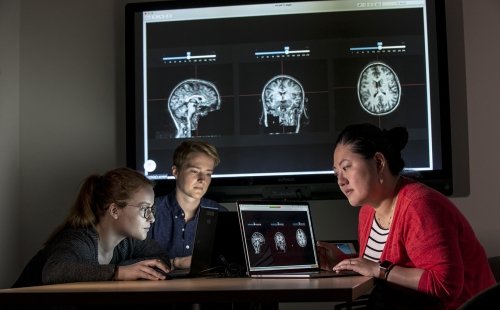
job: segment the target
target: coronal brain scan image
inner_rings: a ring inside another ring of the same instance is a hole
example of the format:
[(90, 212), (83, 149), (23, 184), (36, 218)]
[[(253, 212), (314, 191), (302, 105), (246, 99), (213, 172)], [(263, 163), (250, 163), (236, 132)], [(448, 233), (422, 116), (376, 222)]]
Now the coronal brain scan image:
[(177, 131), (176, 138), (188, 138), (192, 136), (192, 131), (196, 130), (200, 119), (209, 113), (220, 109), (221, 105), (220, 95), (215, 85), (211, 82), (199, 79), (188, 79), (181, 82), (175, 86), (170, 95), (168, 101), (168, 109)]
[(401, 86), (397, 75), (393, 69), (388, 65), (382, 62), (374, 62), (367, 65), (362, 71), (360, 75), (357, 88), (359, 101), (363, 109), (370, 114), (379, 116), (388, 114), (394, 111), (399, 104), (401, 95)]
[(284, 252), (286, 252), (286, 242), (284, 234), (280, 232), (276, 232), (274, 236), (274, 240), (275, 244), (277, 250)]
[(297, 243), (299, 246), (303, 248), (304, 247), (307, 245), (307, 238), (305, 232), (301, 229), (297, 229), (296, 233), (296, 237)]
[(277, 75), (268, 81), (264, 87), (262, 93), (262, 99), (263, 111), (260, 123), (262, 126), (262, 121), (265, 127), (268, 127), (268, 114), (278, 118), (280, 126), (295, 126), (295, 133), (299, 133), (302, 115), (307, 119), (308, 117), (306, 111), (306, 100), (304, 90), (300, 82), (291, 76), (287, 75)]
[(261, 245), (265, 243), (265, 239), (263, 235), (262, 234), (258, 232), (254, 232), (251, 237), (251, 241), (254, 249), (255, 254), (259, 254), (260, 252)]

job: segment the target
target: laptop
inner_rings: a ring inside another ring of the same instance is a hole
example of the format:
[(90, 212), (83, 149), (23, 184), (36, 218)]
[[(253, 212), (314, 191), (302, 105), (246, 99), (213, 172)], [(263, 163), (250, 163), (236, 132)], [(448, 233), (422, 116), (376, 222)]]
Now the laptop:
[(240, 277), (246, 275), (246, 268), (244, 252), (237, 212), (234, 211), (218, 212), (217, 225), (214, 240), (212, 254), (212, 268), (218, 272), (221, 276), (232, 277)]
[(251, 277), (290, 278), (304, 278), (350, 276), (359, 274), (353, 271), (347, 271), (337, 272), (319, 269), (319, 259), (316, 248), (316, 242), (311, 218), (310, 205), (306, 202), (286, 201), (280, 202), (250, 201), (240, 201), (236, 203), (243, 244), (247, 274)]
[(211, 265), (212, 252), (216, 229), (218, 214), (219, 213), (217, 209), (205, 207), (200, 207), (198, 216), (198, 220), (196, 229), (191, 263), (191, 267), (187, 269), (175, 269), (166, 274), (167, 278), (179, 278), (194, 277), (209, 276), (212, 270)]

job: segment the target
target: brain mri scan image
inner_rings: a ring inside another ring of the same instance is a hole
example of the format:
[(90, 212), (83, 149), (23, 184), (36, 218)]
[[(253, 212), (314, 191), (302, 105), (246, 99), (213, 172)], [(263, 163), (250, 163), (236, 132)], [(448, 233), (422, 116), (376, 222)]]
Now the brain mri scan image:
[(399, 105), (401, 94), (401, 86), (398, 77), (393, 69), (383, 62), (374, 62), (367, 65), (362, 71), (359, 78), (357, 88), (359, 101), (363, 109), (370, 114), (378, 116), (388, 114), (394, 111)]
[(301, 229), (297, 229), (296, 233), (296, 237), (297, 243), (300, 247), (304, 248), (307, 244), (307, 238), (305, 232)]
[(265, 239), (263, 235), (262, 234), (258, 232), (254, 232), (251, 237), (251, 241), (254, 249), (255, 254), (259, 254), (260, 253), (261, 245), (265, 243)]
[(181, 82), (175, 86), (170, 95), (168, 101), (168, 109), (177, 131), (176, 138), (188, 138), (192, 136), (192, 131), (196, 130), (200, 119), (209, 113), (220, 109), (221, 105), (220, 95), (216, 87), (213, 83), (199, 79), (188, 79)]
[(284, 234), (280, 232), (276, 232), (274, 236), (274, 240), (276, 249), (283, 252), (286, 252), (286, 242)]
[(302, 116), (308, 118), (305, 105), (306, 101), (304, 90), (300, 82), (296, 79), (287, 75), (277, 75), (268, 81), (265, 85), (262, 92), (262, 99), (263, 111), (260, 123), (261, 125), (263, 121), (265, 127), (268, 127), (268, 115), (275, 117), (277, 117), (281, 126), (295, 126), (295, 133), (299, 133)]

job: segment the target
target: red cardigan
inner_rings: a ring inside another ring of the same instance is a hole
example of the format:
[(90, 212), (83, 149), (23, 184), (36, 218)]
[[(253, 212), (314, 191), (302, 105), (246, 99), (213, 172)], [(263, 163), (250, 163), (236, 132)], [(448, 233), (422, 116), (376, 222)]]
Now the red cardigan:
[[(495, 284), (495, 280), (488, 264), (487, 257), (484, 249), (476, 237), (472, 228), (464, 216), (446, 196), (420, 183), (405, 178), (400, 189), (389, 235), (384, 249), (381, 255), (381, 261), (387, 260), (403, 267), (416, 267), (424, 270), (418, 286), (418, 290), (425, 293), (439, 298), (448, 309), (455, 309), (478, 292)], [(360, 209), (358, 231), (361, 257), (365, 250), (375, 211), (371, 206), (365, 205)]]

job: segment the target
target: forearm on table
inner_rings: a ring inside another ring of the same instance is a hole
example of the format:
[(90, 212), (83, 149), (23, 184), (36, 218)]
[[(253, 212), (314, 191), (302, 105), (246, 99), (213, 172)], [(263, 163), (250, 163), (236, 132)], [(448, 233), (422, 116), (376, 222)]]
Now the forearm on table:
[(392, 268), (387, 276), (386, 280), (390, 283), (396, 284), (404, 287), (412, 289), (417, 290), (419, 285), (420, 279), (424, 271), (423, 269), (413, 268), (409, 268), (398, 266), (397, 265)]

